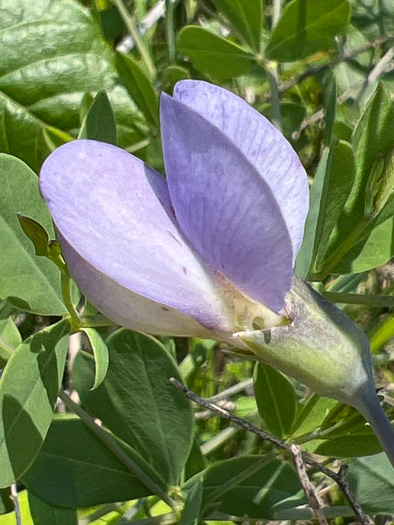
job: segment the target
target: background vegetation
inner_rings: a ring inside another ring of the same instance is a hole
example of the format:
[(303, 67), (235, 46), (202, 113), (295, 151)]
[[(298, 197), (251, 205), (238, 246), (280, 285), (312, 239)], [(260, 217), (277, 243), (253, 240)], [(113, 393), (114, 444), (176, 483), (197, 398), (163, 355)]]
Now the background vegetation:
[[(60, 144), (81, 136), (118, 144), (163, 172), (158, 115), (159, 92), (171, 93), (176, 81), (186, 78), (205, 79), (231, 89), (273, 121), (295, 148), (311, 178), (311, 208), (296, 271), (352, 317), (370, 337), (378, 387), (388, 415), (393, 417), (393, 281), (394, 147), (394, 2), (390, 0), (235, 0), (91, 0), (5, 0), (0, 19), (0, 281), (0, 365), (3, 369), (0, 385), (0, 525), (17, 523), (42, 525), (109, 524), (217, 523), (313, 520), (323, 508), (328, 520), (337, 525), (358, 521), (384, 524), (394, 513), (394, 473), (370, 428), (354, 409), (315, 394), (267, 366), (231, 356), (213, 341), (150, 337), (114, 327), (93, 327), (96, 312), (78, 293), (61, 263), (49, 214), (38, 192), (37, 175), (44, 158)], [(275, 437), (297, 445), (320, 462), (307, 471), (313, 484), (306, 496), (292, 458), (299, 450), (278, 446), (190, 401), (168, 381), (171, 376), (183, 381), (189, 389)], [(69, 311), (75, 307), (83, 317), (83, 331), (69, 336)], [(323, 464), (334, 474), (344, 463), (350, 467), (335, 478), (325, 475)]]

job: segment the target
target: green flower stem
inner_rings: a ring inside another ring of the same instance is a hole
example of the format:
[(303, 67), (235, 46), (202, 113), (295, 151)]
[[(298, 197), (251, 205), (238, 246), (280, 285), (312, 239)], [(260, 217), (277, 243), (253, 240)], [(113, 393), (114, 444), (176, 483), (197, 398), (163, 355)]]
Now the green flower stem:
[(387, 317), (373, 329), (369, 335), (372, 353), (377, 353), (390, 339), (394, 337), (394, 314)]
[(175, 5), (172, 0), (166, 0), (166, 33), (168, 49), (169, 57), (169, 62), (171, 65), (176, 64), (176, 48), (175, 39), (174, 16), (174, 11)]
[(142, 60), (151, 78), (154, 79), (156, 75), (156, 69), (149, 52), (143, 40), (140, 36), (137, 30), (132, 17), (125, 6), (123, 0), (114, 0), (114, 4), (115, 4), (125, 24), (127, 29), (132, 37), (140, 54)]
[(127, 468), (131, 472), (138, 477), (141, 482), (145, 484), (148, 488), (168, 505), (172, 508), (177, 508), (177, 503), (171, 498), (145, 473), (143, 469), (130, 458), (111, 434), (95, 423), (94, 419), (83, 409), (68, 396), (64, 391), (60, 391), (59, 396), (67, 407), (75, 413), (90, 429)]
[(70, 315), (71, 333), (77, 332), (79, 331), (81, 322), (80, 321), (79, 315), (73, 304), (71, 293), (71, 286), (72, 282), (70, 274), (66, 266), (64, 266), (61, 271), (61, 286), (63, 298), (65, 304), (68, 311)]
[(335, 303), (367, 305), (371, 307), (387, 307), (394, 308), (394, 297), (391, 296), (379, 295), (380, 296), (372, 295), (353, 294), (330, 292), (323, 292), (324, 297)]

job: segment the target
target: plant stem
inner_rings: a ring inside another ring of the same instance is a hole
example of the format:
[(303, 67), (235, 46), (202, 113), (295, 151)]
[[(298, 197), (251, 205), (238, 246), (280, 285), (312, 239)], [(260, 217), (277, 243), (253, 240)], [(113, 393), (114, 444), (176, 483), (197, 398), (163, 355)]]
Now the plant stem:
[(71, 333), (79, 331), (80, 327), (80, 320), (79, 315), (73, 304), (71, 293), (71, 286), (72, 282), (70, 274), (66, 266), (65, 265), (61, 271), (61, 286), (63, 299), (67, 309), (70, 315)]
[(371, 295), (353, 294), (330, 292), (323, 292), (324, 297), (335, 303), (348, 304), (352, 304), (367, 305), (371, 307), (385, 307), (394, 308), (394, 297), (381, 295), (379, 296)]
[[(280, 102), (279, 79), (280, 70), (277, 62), (266, 62), (266, 69), (270, 88), (271, 100), (271, 113), (272, 123), (281, 131), (281, 121)], [(271, 27), (272, 31), (274, 29), (280, 19), (282, 6), (282, 0), (273, 0), (272, 22)]]
[(125, 24), (127, 29), (133, 38), (142, 60), (145, 66), (147, 71), (152, 79), (154, 79), (156, 75), (156, 69), (149, 52), (143, 40), (139, 34), (137, 30), (132, 17), (124, 4), (123, 0), (114, 0), (114, 4), (115, 4)]
[(279, 87), (280, 94), (299, 84), (308, 77), (317, 75), (323, 72), (334, 68), (341, 63), (344, 62), (350, 61), (357, 56), (371, 49), (379, 47), (394, 40), (394, 35), (390, 35), (372, 41), (346, 54), (334, 57), (332, 61), (325, 64), (310, 68), (299, 76), (281, 84)]
[(64, 391), (60, 391), (59, 396), (67, 407), (80, 417), (80, 418), (122, 463), (126, 466), (128, 470), (138, 477), (139, 480), (168, 505), (172, 508), (176, 508), (177, 505), (175, 501), (166, 494), (157, 483), (148, 476), (141, 467), (130, 458), (111, 434), (95, 423), (94, 419), (79, 405), (72, 400)]
[(174, 8), (175, 6), (172, 0), (166, 0), (166, 33), (168, 49), (169, 57), (169, 63), (172, 65), (176, 63), (176, 50), (175, 39), (174, 16)]

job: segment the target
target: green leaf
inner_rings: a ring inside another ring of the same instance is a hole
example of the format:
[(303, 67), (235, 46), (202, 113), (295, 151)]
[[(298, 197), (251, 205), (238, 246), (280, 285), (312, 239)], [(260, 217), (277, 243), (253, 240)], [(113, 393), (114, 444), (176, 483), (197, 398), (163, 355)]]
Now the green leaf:
[(313, 394), (302, 404), (301, 409), (298, 413), (291, 430), (292, 437), (296, 437), (304, 435), (314, 431), (320, 426), (329, 412), (338, 403), (334, 400), (329, 398), (322, 397), (316, 394)]
[(78, 138), (83, 138), (101, 141), (116, 145), (117, 143), (117, 136), (116, 123), (112, 107), (108, 97), (105, 91), (100, 91), (94, 99), (84, 119)]
[[(390, 169), (390, 160), (394, 147), (394, 108), (390, 97), (383, 87), (379, 85), (364, 112), (355, 130), (352, 140), (356, 163), (356, 176), (349, 196), (334, 233), (331, 237), (325, 255), (324, 272), (338, 271), (336, 266), (341, 263), (341, 259), (346, 255), (347, 261), (345, 268), (349, 268), (349, 256), (347, 252), (357, 245), (355, 253), (360, 253), (372, 230), (393, 216), (394, 210), (394, 195), (388, 198), (383, 208), (376, 217), (370, 217), (366, 205), (367, 190), (371, 187), (371, 178), (376, 177), (376, 168), (383, 162), (383, 169)], [(391, 241), (388, 237), (386, 247), (386, 252)], [(390, 178), (390, 172), (384, 175)]]
[(259, 52), (260, 48), (262, 21), (263, 9), (262, 0), (248, 0), (247, 2), (240, 0), (213, 0), (213, 2), (219, 12), (221, 12), (229, 21), (234, 28), (255, 51)]
[(108, 370), (109, 362), (109, 355), (107, 346), (104, 341), (100, 335), (96, 330), (88, 328), (83, 328), (83, 332), (87, 335), (89, 341), (92, 348), (95, 360), (95, 376), (93, 385), (90, 390), (94, 390), (100, 386), (104, 380)]
[(203, 479), (198, 479), (190, 488), (187, 493), (183, 510), (179, 521), (179, 525), (197, 525), (199, 522), (201, 506), (203, 490)]
[[(298, 131), (305, 117), (306, 113), (306, 109), (305, 107), (295, 103), (286, 101), (280, 103), (281, 124), (281, 130), (285, 137), (292, 141), (292, 134)], [(262, 108), (262, 112), (268, 119), (272, 120), (274, 117), (273, 111), (273, 107), (271, 104)]]
[(390, 96), (380, 83), (364, 112), (354, 132), (352, 140), (353, 146), (355, 150), (355, 154), (357, 169), (356, 178), (348, 204), (349, 210), (356, 214), (352, 219), (352, 225), (361, 219), (364, 213), (365, 197), (365, 193), (368, 183), (369, 178), (373, 175), (373, 167), (380, 158), (383, 158), (390, 154), (394, 148), (394, 106)]
[(2, 253), (2, 270), (0, 276), (0, 296), (21, 309), (44, 315), (64, 315), (67, 311), (61, 298), (60, 273), (54, 264), (45, 258), (37, 257), (33, 246), (24, 233), (19, 223), (17, 214), (21, 213), (33, 218), (45, 227), (52, 238), (54, 234), (51, 218), (46, 206), (39, 192), (37, 177), (28, 166), (18, 159), (5, 154), (0, 154), (0, 253)]
[(370, 457), (358, 458), (350, 462), (348, 476), (349, 483), (357, 501), (360, 504), (364, 511), (370, 514), (394, 514), (394, 473), (393, 468), (385, 453)]
[(341, 458), (342, 457), (347, 458), (364, 456), (381, 453), (382, 449), (371, 428), (364, 423), (356, 426), (342, 435), (335, 434), (331, 437), (326, 439), (318, 439), (307, 442), (302, 446), (305, 451), (324, 456)]
[(38, 498), (29, 492), (28, 497), (30, 511), (35, 525), (78, 525), (78, 519), (76, 510), (52, 505)]
[(311, 269), (317, 273), (321, 271), (328, 256), (326, 252), (330, 237), (334, 233), (340, 228), (340, 224), (345, 220), (343, 210), (354, 182), (355, 172), (355, 166), (351, 147), (344, 141), (334, 141), (330, 148), (324, 149), (313, 183), (310, 194), (310, 207), (306, 223), (303, 242), (297, 258), (295, 270), (297, 275), (302, 278), (306, 278)]
[(356, 273), (360, 273), (380, 266), (388, 262), (394, 256), (394, 218), (391, 217), (371, 231), (367, 238), (364, 238), (346, 253), (339, 263), (335, 267), (334, 272), (339, 274)]
[(6, 489), (0, 489), (0, 515), (6, 514), (13, 511), (14, 509), (13, 503), (11, 498), (10, 489), (8, 488)]
[(304, 58), (319, 51), (327, 49), (333, 42), (335, 35), (344, 30), (350, 20), (350, 6), (346, 0), (294, 0), (285, 7), (282, 15), (271, 36), (266, 49), (266, 58), (282, 62), (290, 62)]
[(20, 333), (14, 322), (11, 318), (6, 319), (0, 319), (0, 367), (3, 367), (4, 365), (12, 355), (17, 347), (22, 341)]
[(198, 441), (196, 436), (194, 440), (188, 457), (185, 465), (184, 472), (184, 479), (187, 480), (193, 476), (204, 470), (206, 466), (206, 462), (202, 453), (201, 448)]
[(241, 475), (258, 463), (262, 464), (260, 468), (220, 497), (220, 500), (214, 510), (233, 516), (241, 517), (245, 519), (275, 519), (275, 513), (280, 510), (293, 507), (304, 503), (305, 501), (301, 486), (297, 475), (292, 467), (286, 461), (272, 460), (265, 465), (262, 461), (262, 456), (243, 456), (220, 462), (207, 469), (204, 475), (203, 500), (203, 507), (214, 491), (230, 480)]
[(159, 110), (158, 99), (153, 87), (148, 77), (136, 61), (128, 55), (117, 53), (115, 59), (116, 66), (122, 83), (133, 98), (149, 122), (155, 126), (159, 125)]
[(150, 490), (141, 483), (86, 426), (80, 419), (72, 417), (54, 419), (43, 446), (33, 465), (23, 477), (23, 482), (31, 493), (50, 504), (70, 508), (81, 508), (100, 504), (140, 498), (151, 494)]
[[(161, 343), (152, 337), (122, 329), (116, 332), (107, 339), (110, 361), (107, 376), (100, 387), (90, 392), (79, 390), (80, 396), (85, 407), (98, 418), (116, 435), (135, 449), (171, 484), (178, 484), (180, 474), (188, 456), (192, 444), (193, 434), (193, 419), (190, 405), (181, 392), (174, 388), (169, 381), (170, 377), (180, 378), (175, 364)], [(80, 363), (84, 359), (82, 353), (75, 363), (75, 382), (78, 389), (78, 375), (88, 376), (90, 363)]]
[(337, 226), (339, 220), (341, 220), (344, 207), (354, 182), (355, 172), (355, 166), (352, 149), (348, 143), (342, 141), (335, 142), (331, 145), (326, 172), (322, 190), (320, 197), (320, 208), (315, 241), (317, 250), (315, 262), (315, 269), (317, 273), (324, 264), (325, 255), (330, 236), (333, 231)]
[(53, 410), (62, 379), (68, 347), (69, 322), (63, 321), (33, 335), (19, 346), (8, 362), (0, 381), (0, 406), (2, 417), (0, 421), (0, 488), (6, 487), (18, 480), (29, 467), (37, 455), (44, 440), (52, 419)]
[(128, 146), (141, 135), (136, 126), (137, 122), (141, 120), (134, 105), (122, 87), (117, 85), (112, 49), (103, 39), (99, 25), (89, 11), (75, 0), (38, 0), (33, 3), (29, 0), (18, 0), (2, 6), (0, 29), (0, 151), (16, 155), (36, 170), (55, 145), (69, 140), (76, 135), (79, 127), (79, 110), (84, 93), (107, 90), (120, 126), (120, 146)]
[(254, 380), (254, 390), (259, 413), (264, 423), (264, 427), (270, 432), (279, 437), (283, 437), (287, 435), (293, 423), (296, 414), (297, 406), (297, 402), (295, 392), (292, 385), (285, 376), (275, 369), (263, 363), (257, 363), (255, 367)]
[(333, 131), (336, 114), (337, 94), (336, 83), (334, 75), (330, 73), (328, 76), (328, 80), (326, 88), (324, 92), (324, 100), (325, 120), (324, 139), (324, 143), (326, 147), (330, 146), (333, 134)]
[(315, 241), (317, 234), (318, 225), (321, 220), (320, 209), (322, 196), (324, 193), (324, 185), (329, 157), (329, 149), (325, 148), (322, 153), (320, 160), (314, 179), (309, 198), (309, 210), (306, 221), (303, 240), (301, 247), (296, 259), (295, 268), (295, 274), (302, 279), (307, 279), (315, 254)]
[(253, 64), (253, 56), (242, 48), (228, 40), (212, 33), (198, 26), (187, 26), (181, 30), (178, 39), (178, 50), (189, 57), (197, 69), (219, 80), (227, 79), (243, 75), (249, 72)]

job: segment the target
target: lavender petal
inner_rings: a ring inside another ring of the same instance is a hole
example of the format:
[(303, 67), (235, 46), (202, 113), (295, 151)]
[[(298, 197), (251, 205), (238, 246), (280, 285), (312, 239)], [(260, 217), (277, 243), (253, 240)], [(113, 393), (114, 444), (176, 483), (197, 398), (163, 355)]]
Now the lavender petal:
[(163, 94), (161, 104), (162, 137), (168, 185), (177, 220), (185, 236), (205, 261), (226, 277), (243, 293), (255, 301), (262, 302), (277, 313), (284, 305), (284, 298), (291, 285), (292, 267), (292, 249), (289, 234), (279, 206), (269, 186), (239, 148), (217, 127), (184, 104)]
[(258, 171), (270, 187), (279, 205), (291, 237), (293, 252), (293, 265), (302, 241), (305, 222), (309, 204), (309, 196), (307, 176), (296, 154), (289, 143), (277, 129), (263, 116), (239, 97), (225, 89), (202, 81), (186, 80), (177, 83), (174, 90), (174, 97), (200, 114), (221, 130), (245, 155)]
[[(86, 140), (79, 140), (60, 146), (44, 163), (40, 178), (41, 190), (53, 217), (71, 273), (91, 302), (111, 319), (137, 329), (141, 326), (147, 332), (193, 335), (200, 325), (216, 330), (227, 329), (227, 312), (213, 279), (184, 240), (173, 217), (165, 180), (140, 160), (112, 145)], [(152, 301), (150, 308), (141, 307), (143, 299)], [(179, 316), (167, 315), (170, 310), (179, 311)]]

